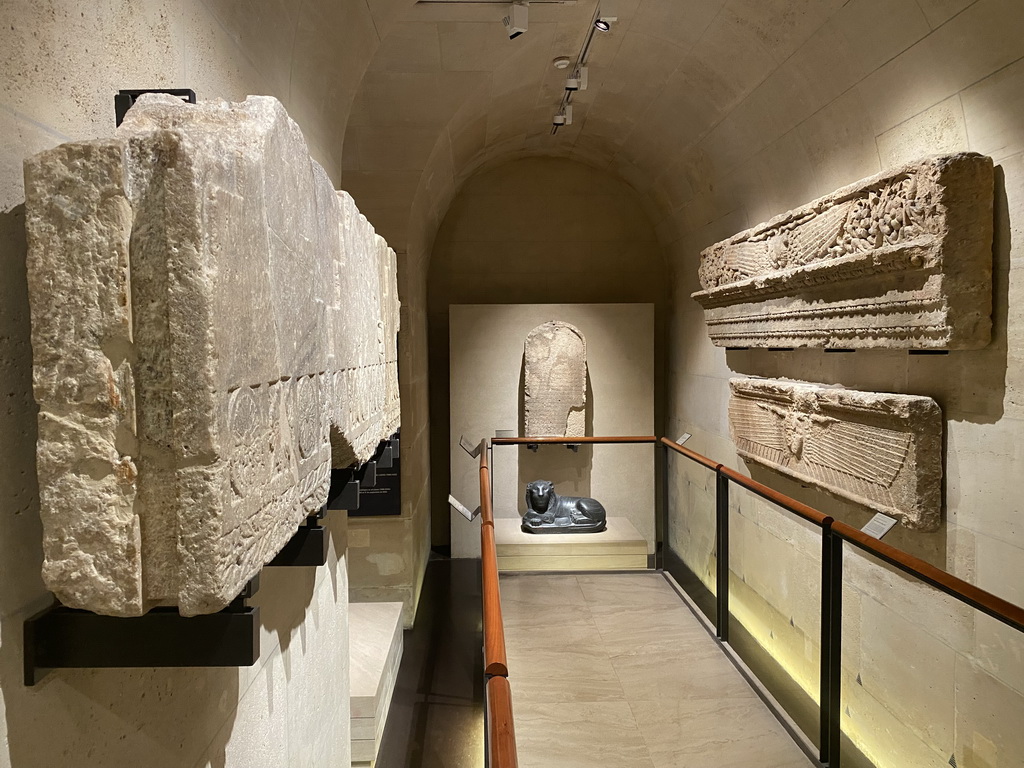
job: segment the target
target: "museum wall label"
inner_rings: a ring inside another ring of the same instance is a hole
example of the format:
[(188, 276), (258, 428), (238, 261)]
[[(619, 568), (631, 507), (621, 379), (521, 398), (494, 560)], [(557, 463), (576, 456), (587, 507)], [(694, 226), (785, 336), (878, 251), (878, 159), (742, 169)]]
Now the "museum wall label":
[(189, 105), (166, 95), (141, 97), (112, 138), (64, 144), (25, 161), (26, 213), (35, 395), (40, 408), (37, 458), (44, 537), (43, 580), (65, 605), (111, 615), (138, 615), (157, 605), (176, 605), (185, 616), (216, 611), (225, 606), (326, 499), (332, 465), (365, 460), (399, 425), (396, 337), (399, 319), (395, 256), (345, 194), (335, 192), (324, 170), (311, 158), (299, 128), (273, 97), (249, 97), (242, 104), (218, 101)]

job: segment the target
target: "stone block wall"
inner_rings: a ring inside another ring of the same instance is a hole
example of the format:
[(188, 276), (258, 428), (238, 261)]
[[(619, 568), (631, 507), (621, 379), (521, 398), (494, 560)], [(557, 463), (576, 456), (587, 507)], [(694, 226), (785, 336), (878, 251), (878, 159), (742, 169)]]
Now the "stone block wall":
[[(204, 767), (247, 768), (348, 764), (347, 605), (346, 523), (338, 514), (329, 519), (333, 546), (327, 567), (265, 570), (255, 602), (262, 608), (261, 658), (253, 668), (205, 670), (88, 670), (52, 672), (39, 686), (27, 690), (21, 683), (21, 621), (51, 599), (41, 580), (42, 540), (34, 451), (37, 415), (32, 396), (22, 162), (27, 157), (65, 142), (113, 134), (113, 93), (122, 88), (191, 86), (201, 97), (240, 101), (250, 94), (276, 95), (301, 127), (312, 154), (338, 187), (341, 175), (341, 137), (355, 89), (388, 21), (382, 11), (363, 2), (246, 6), (218, 1), (38, 3), (15, 1), (0, 5), (0, 130), (5, 138), (0, 154), (0, 272), (0, 420), (5, 438), (0, 447), (0, 490), (6, 501), (0, 513), (0, 559), (4, 564), (0, 598), (0, 766), (76, 765), (84, 768), (144, 764), (158, 768)], [(310, 718), (309, 711), (330, 712), (330, 718)]]
[[(728, 429), (729, 378), (736, 376), (794, 378), (876, 392), (891, 392), (932, 397), (944, 412), (943, 524), (934, 534), (894, 529), (885, 540), (1008, 599), (1024, 605), (1024, 510), (1015, 487), (1024, 459), (1024, 120), (1024, 42), (1008, 29), (1024, 24), (1024, 6), (1000, 0), (946, 3), (897, 1), (884, 3), (887, 25), (868, 34), (860, 24), (882, 3), (849, 2), (818, 30), (793, 43), (784, 61), (767, 73), (738, 64), (732, 113), (648, 186), (647, 198), (668, 198), (668, 214), (656, 225), (672, 256), (676, 281), (670, 335), (668, 434), (693, 433), (692, 448), (859, 528), (871, 514), (739, 459)], [(688, 296), (702, 289), (697, 277), (702, 249), (852, 182), (929, 155), (967, 151), (992, 157), (995, 167), (992, 342), (979, 350), (920, 356), (893, 350), (859, 350), (853, 353), (717, 349), (709, 338), (702, 307)], [(1017, 719), (1024, 708), (1024, 642), (1014, 633), (869, 559), (850, 554), (847, 564), (844, 728), (878, 767), (945, 765), (954, 754), (959, 764), (1014, 765), (1024, 751)], [(740, 498), (734, 531), (734, 608), (760, 649), (767, 649), (809, 696), (817, 687), (817, 592), (798, 582), (817, 573), (800, 559), (814, 539), (762, 500)], [(714, 487), (704, 470), (677, 460), (671, 493), (671, 545), (707, 584), (714, 582)], [(792, 551), (787, 541), (805, 541)]]

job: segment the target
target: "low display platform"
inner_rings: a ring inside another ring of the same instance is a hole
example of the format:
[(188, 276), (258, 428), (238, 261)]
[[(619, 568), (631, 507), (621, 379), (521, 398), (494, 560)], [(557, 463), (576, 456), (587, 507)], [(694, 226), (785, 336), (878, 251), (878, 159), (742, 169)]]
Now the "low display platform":
[(594, 570), (647, 569), (647, 542), (627, 518), (608, 517), (606, 530), (600, 533), (546, 534), (527, 533), (521, 530), (520, 518), (495, 518), (495, 536), (498, 571)]
[(376, 758), (393, 694), (403, 650), (402, 602), (382, 603), (350, 603), (350, 685), (352, 766), (372, 766)]

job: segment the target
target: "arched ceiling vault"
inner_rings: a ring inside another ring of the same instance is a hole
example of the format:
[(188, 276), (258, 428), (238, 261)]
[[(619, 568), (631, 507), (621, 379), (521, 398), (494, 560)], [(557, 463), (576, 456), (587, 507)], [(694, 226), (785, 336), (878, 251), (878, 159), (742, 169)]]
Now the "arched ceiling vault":
[[(608, 170), (631, 184), (641, 196), (664, 244), (677, 240), (681, 231), (709, 224), (706, 208), (722, 212), (722, 197), (759, 199), (761, 206), (792, 206), (877, 170), (879, 159), (873, 136), (962, 87), (972, 67), (1012, 61), (1021, 47), (1005, 17), (1022, 15), (1016, 0), (617, 0), (619, 20), (609, 33), (596, 34), (590, 60), (590, 87), (574, 99), (574, 123), (551, 136), (551, 121), (562, 97), (565, 73), (551, 66), (555, 56), (576, 57), (588, 29), (598, 0), (530, 5), (529, 31), (510, 42), (501, 21), (506, 3), (393, 1), (389, 24), (355, 94), (345, 129), (342, 184), (394, 247), (417, 257), (426, 252), (442, 216), (462, 182), (480, 168), (520, 157), (542, 155), (565, 157)], [(889, 61), (908, 48), (920, 49), (918, 71), (890, 71)], [(798, 165), (801, 176), (785, 193), (765, 192)], [(784, 209), (747, 211), (748, 216), (777, 213)], [(834, 159), (834, 151), (862, 156)]]
[[(406, 0), (379, 46), (357, 90), (345, 132), (343, 183), (382, 233), (401, 250), (431, 234), (461, 183), (478, 169), (518, 157), (538, 155), (565, 157), (606, 169), (630, 182), (643, 196), (656, 222), (687, 193), (683, 186), (700, 158), (691, 151), (801, 44), (847, 2), (839, 0), (618, 0), (618, 21), (610, 32), (595, 35), (589, 61), (590, 87), (574, 96), (574, 123), (551, 136), (551, 122), (562, 96), (566, 71), (552, 67), (555, 56), (576, 57), (590, 27), (597, 0), (531, 5), (529, 31), (515, 40), (508, 40), (501, 19), (508, 7), (502, 3), (410, 3)], [(716, 142), (738, 141), (755, 150), (756, 133), (736, 121), (719, 129)]]

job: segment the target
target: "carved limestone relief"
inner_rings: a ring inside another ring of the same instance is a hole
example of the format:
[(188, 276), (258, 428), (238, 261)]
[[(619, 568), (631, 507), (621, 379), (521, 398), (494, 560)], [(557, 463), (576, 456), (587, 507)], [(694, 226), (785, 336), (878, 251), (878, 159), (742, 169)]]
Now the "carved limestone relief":
[(524, 359), (524, 396), (525, 436), (582, 437), (586, 432), (587, 362), (585, 337), (574, 325), (559, 321), (549, 321), (533, 329), (526, 337)]
[(222, 609), (327, 498), (332, 463), (365, 460), (399, 425), (396, 353), (398, 306), (394, 253), (310, 157), (303, 136), (276, 100), (266, 97), (188, 105), (168, 96), (142, 96), (113, 138), (69, 143), (41, 153), (24, 164), (35, 397), (40, 407), (37, 458), (44, 537), (44, 581), (65, 605), (107, 614), (138, 615), (157, 605), (176, 605), (185, 616)]
[(785, 380), (731, 378), (729, 409), (730, 433), (740, 456), (836, 496), (900, 519), (908, 529), (935, 531), (941, 520), (942, 442), (942, 413), (936, 402), (928, 397), (856, 391)]
[(699, 272), (702, 290), (691, 295), (703, 306), (709, 335), (716, 345), (731, 347), (783, 347), (971, 349), (987, 346), (991, 337), (993, 209), (993, 165), (991, 159), (972, 152), (920, 160), (855, 183), (703, 250)]

